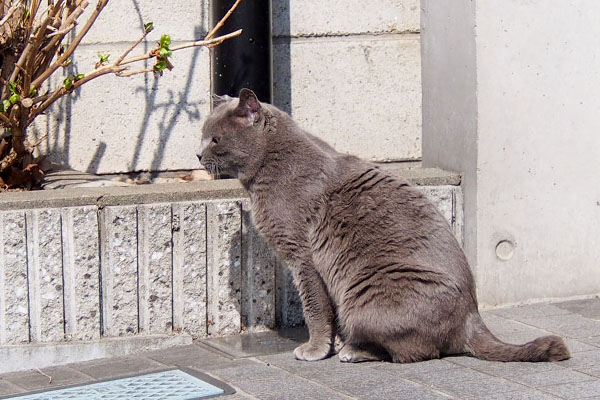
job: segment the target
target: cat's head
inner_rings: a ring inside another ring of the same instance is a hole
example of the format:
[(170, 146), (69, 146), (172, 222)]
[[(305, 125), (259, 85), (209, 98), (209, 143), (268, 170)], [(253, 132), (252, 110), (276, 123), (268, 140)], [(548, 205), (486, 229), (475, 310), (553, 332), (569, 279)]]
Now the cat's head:
[(200, 147), (197, 152), (200, 163), (215, 177), (229, 176), (244, 179), (252, 175), (253, 169), (258, 168), (265, 153), (264, 120), (264, 109), (253, 92), (248, 89), (242, 89), (238, 99), (226, 96), (218, 99), (215, 103), (215, 108), (206, 120), (203, 126)]

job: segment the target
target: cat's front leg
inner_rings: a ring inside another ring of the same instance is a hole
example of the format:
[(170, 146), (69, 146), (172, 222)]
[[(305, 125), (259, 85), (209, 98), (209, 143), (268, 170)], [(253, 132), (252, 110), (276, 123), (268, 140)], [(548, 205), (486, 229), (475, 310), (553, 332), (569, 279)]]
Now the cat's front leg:
[(334, 321), (334, 311), (324, 283), (312, 263), (307, 262), (303, 262), (292, 266), (291, 267), (295, 283), (298, 288), (303, 307), (304, 318), (309, 330), (310, 337), (308, 342), (301, 345), (294, 350), (294, 355), (298, 360), (313, 361), (322, 360), (334, 352), (334, 340), (335, 336)]

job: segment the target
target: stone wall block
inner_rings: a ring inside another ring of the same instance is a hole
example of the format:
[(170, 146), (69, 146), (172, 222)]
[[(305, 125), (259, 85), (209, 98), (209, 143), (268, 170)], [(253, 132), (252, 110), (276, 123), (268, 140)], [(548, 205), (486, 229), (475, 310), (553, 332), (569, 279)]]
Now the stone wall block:
[[(301, 39), (289, 41), (281, 40), (274, 41), (273, 57), (274, 61), (274, 103), (288, 111), (300, 126), (325, 140), (339, 151), (356, 155), (369, 160), (380, 161), (415, 160), (421, 157), (421, 125), (420, 44), (418, 35), (385, 35), (370, 37)], [(359, 101), (355, 99), (370, 99), (367, 101)]]
[[(144, 23), (153, 22), (155, 29), (148, 37), (147, 41), (149, 47), (153, 47), (162, 34), (169, 34), (173, 41), (183, 40), (189, 41), (202, 39), (206, 33), (208, 18), (208, 1), (202, 0), (152, 1), (124, 0), (110, 1), (101, 13), (97, 21), (82, 42), (98, 44), (123, 41), (132, 43), (142, 35)], [(84, 21), (94, 8), (96, 2), (92, 1), (79, 21)], [(142, 43), (133, 54), (134, 55), (150, 50), (150, 48), (145, 49)]]
[(97, 207), (93, 206), (69, 207), (61, 210), (62, 220), (63, 256), (65, 315), (65, 330), (66, 338), (70, 340), (94, 340), (100, 338), (100, 265), (98, 219)]
[(276, 267), (276, 279), (277, 291), (276, 289), (277, 325), (284, 327), (290, 327), (303, 325), (304, 321), (302, 303), (297, 289), (293, 281), (293, 275), (288, 267), (283, 262), (279, 262)]
[(100, 214), (101, 252), (102, 319), (102, 336), (115, 336), (132, 335), (138, 333), (138, 314), (137, 247), (137, 211), (136, 206), (113, 206), (102, 209)]
[(206, 315), (207, 296), (206, 289), (206, 204), (194, 202), (195, 203), (176, 203), (172, 205), (173, 219), (173, 294), (174, 298), (173, 305), (173, 322), (175, 331), (187, 333), (195, 337), (203, 337), (207, 336)]
[(381, 33), (414, 32), (420, 30), (420, 13), (419, 0), (374, 0), (370, 1), (358, 0), (347, 0), (343, 2), (335, 2), (315, 0), (297, 0), (293, 1), (273, 1), (273, 35), (278, 36), (316, 36), (343, 35), (367, 33)]
[(249, 200), (243, 200), (242, 205), (242, 223), (243, 227), (242, 254), (242, 314), (245, 318), (244, 324), (247, 329), (257, 331), (275, 327), (275, 271), (277, 264), (277, 260), (274, 254), (269, 248), (265, 240), (253, 226), (251, 217)]
[(417, 189), (427, 196), (427, 197), (436, 207), (444, 217), (451, 226), (453, 223), (453, 187), (451, 186), (427, 187), (429, 186), (418, 186)]
[(242, 242), (241, 227), (241, 206), (240, 201), (222, 201), (207, 204), (207, 295), (207, 325), (209, 335), (221, 336), (239, 333), (241, 329), (241, 246)]
[(32, 342), (49, 342), (60, 341), (64, 339), (64, 319), (63, 304), (64, 288), (62, 264), (61, 215), (58, 209), (38, 209), (26, 212), (29, 298), (30, 332), (30, 338)]
[(139, 297), (139, 324), (141, 332), (155, 334), (170, 333), (173, 327), (172, 316), (172, 241), (171, 204), (147, 204), (138, 206), (139, 235), (138, 254), (139, 263), (138, 267)]
[(29, 325), (27, 267), (27, 242), (25, 213), (20, 211), (0, 212), (0, 345), (6, 344), (11, 345), (21, 344), (29, 341)]

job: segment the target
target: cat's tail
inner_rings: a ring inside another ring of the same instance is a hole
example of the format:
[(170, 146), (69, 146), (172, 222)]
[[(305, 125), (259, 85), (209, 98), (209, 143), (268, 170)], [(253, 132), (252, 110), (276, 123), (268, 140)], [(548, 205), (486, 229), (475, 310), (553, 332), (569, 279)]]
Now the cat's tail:
[(494, 361), (517, 361), (530, 362), (553, 361), (565, 360), (570, 358), (570, 353), (562, 338), (553, 335), (541, 337), (522, 345), (515, 345), (504, 343), (494, 336), (485, 325), (479, 313), (474, 313), (467, 319), (467, 343), (464, 350), (475, 357), (485, 360)]

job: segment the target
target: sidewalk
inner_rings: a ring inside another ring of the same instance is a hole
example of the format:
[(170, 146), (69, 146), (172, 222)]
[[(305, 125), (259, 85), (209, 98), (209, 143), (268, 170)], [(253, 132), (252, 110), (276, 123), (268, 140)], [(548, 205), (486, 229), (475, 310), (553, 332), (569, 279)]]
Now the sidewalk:
[(380, 362), (356, 364), (346, 364), (339, 362), (336, 356), (323, 361), (311, 363), (294, 360), (291, 350), (298, 343), (288, 336), (282, 337), (267, 333), (254, 336), (207, 340), (192, 345), (145, 353), (135, 356), (100, 360), (46, 369), (40, 372), (52, 377), (52, 384), (48, 385), (48, 377), (35, 370), (0, 375), (0, 396), (88, 382), (138, 373), (160, 370), (173, 366), (185, 366), (206, 373), (236, 388), (237, 394), (220, 397), (225, 400), (244, 399), (449, 399), (600, 399), (600, 298), (595, 299), (494, 310), (482, 313), (490, 329), (502, 339), (509, 342), (521, 343), (552, 332), (565, 337), (572, 353), (571, 360), (557, 363), (503, 363), (482, 361), (468, 357), (456, 357), (404, 365)]

